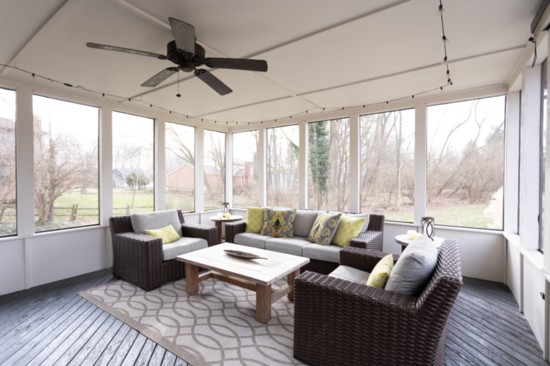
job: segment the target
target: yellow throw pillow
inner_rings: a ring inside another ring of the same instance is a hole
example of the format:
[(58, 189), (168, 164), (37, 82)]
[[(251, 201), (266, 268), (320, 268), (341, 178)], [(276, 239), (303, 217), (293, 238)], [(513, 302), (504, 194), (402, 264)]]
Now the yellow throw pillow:
[(180, 238), (178, 234), (172, 225), (168, 225), (166, 226), (158, 229), (144, 230), (144, 233), (151, 236), (157, 237), (162, 239), (162, 244), (166, 244), (179, 240)]
[(392, 254), (389, 254), (383, 258), (376, 264), (371, 273), (368, 279), (366, 284), (369, 286), (383, 289), (385, 286), (391, 271), (392, 271), (394, 265), (393, 258)]
[(257, 207), (248, 207), (246, 215), (246, 227), (245, 232), (250, 233), (260, 233), (262, 229), (264, 222), (265, 208)]
[(360, 232), (366, 221), (366, 217), (353, 217), (345, 215), (341, 217), (339, 225), (337, 230), (333, 238), (332, 243), (341, 247), (346, 247), (350, 245), (350, 241), (357, 236)]

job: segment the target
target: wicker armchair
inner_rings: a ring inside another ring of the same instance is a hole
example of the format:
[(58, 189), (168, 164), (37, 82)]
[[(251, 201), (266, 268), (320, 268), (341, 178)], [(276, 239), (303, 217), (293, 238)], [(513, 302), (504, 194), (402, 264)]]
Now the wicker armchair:
[[(185, 277), (184, 264), (175, 260), (163, 261), (162, 239), (134, 232), (130, 216), (111, 217), (109, 221), (112, 240), (113, 256), (113, 275), (138, 286), (144, 290), (148, 291), (158, 287), (165, 283)], [(217, 232), (215, 227), (185, 224), (182, 212), (178, 210), (178, 216), (182, 226), (183, 236), (188, 237), (202, 238), (206, 240), (209, 246), (215, 245), (217, 241)]]
[[(462, 279), (458, 243), (454, 240), (446, 240), (440, 248), (436, 268), (429, 282), (418, 297), (408, 296), (311, 272), (305, 272), (295, 279), (295, 306), (294, 357), (312, 365), (442, 365), (444, 361), (445, 342), (447, 318), (462, 285)], [(347, 248), (340, 253), (340, 263), (370, 272), (376, 263), (385, 255), (381, 252), (354, 248)]]

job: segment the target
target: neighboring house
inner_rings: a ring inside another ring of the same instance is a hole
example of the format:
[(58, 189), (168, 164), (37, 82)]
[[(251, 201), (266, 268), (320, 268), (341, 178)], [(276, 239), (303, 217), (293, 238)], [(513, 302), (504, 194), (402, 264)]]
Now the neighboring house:
[(114, 188), (122, 188), (127, 187), (126, 179), (126, 175), (122, 170), (122, 169), (115, 168), (112, 173), (113, 185)]
[(166, 183), (166, 187), (168, 191), (187, 192), (194, 192), (194, 165), (187, 164), (177, 168), (171, 172), (167, 174)]
[[(177, 168), (171, 172), (167, 174), (166, 185), (168, 190), (172, 191), (189, 192), (193, 192), (194, 186), (194, 165), (187, 164)], [(247, 162), (242, 166), (236, 165), (233, 174), (233, 187), (235, 191), (243, 191), (247, 187), (252, 184), (254, 175), (254, 166), (252, 162)], [(213, 190), (217, 189), (219, 185), (224, 183), (221, 179), (221, 173), (213, 167), (208, 165), (204, 167), (205, 179), (205, 184)]]
[(242, 163), (241, 166), (235, 164), (235, 169), (233, 173), (233, 190), (236, 192), (240, 192), (244, 191), (253, 183), (254, 173), (254, 164), (251, 162), (245, 162), (243, 167)]

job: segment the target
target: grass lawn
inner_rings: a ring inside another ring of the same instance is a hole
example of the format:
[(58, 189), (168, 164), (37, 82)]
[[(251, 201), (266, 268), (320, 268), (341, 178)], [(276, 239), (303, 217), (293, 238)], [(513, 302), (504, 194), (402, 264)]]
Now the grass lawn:
[[(441, 207), (432, 208), (428, 208), (426, 216), (431, 216), (435, 218), (436, 225), (443, 225), (478, 228), (489, 228), (492, 223), (492, 218), (483, 212), (487, 208), (487, 204), (472, 204), (470, 205), (461, 205)], [(413, 208), (405, 208), (404, 210), (397, 212), (390, 212), (384, 213), (386, 220), (390, 221), (413, 222)]]

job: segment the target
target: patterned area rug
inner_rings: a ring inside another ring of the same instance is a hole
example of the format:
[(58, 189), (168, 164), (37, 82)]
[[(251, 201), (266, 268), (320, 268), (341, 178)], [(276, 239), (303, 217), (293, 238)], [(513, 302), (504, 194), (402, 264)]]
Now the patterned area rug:
[(285, 297), (272, 305), (272, 317), (267, 325), (255, 321), (255, 293), (221, 281), (210, 279), (200, 283), (199, 294), (189, 296), (185, 291), (185, 280), (169, 283), (156, 290), (146, 292), (135, 286), (123, 281), (116, 281), (78, 293), (83, 297), (137, 330), (188, 362), (193, 365), (304, 365), (292, 357), (293, 337), (293, 319), (294, 305)]

